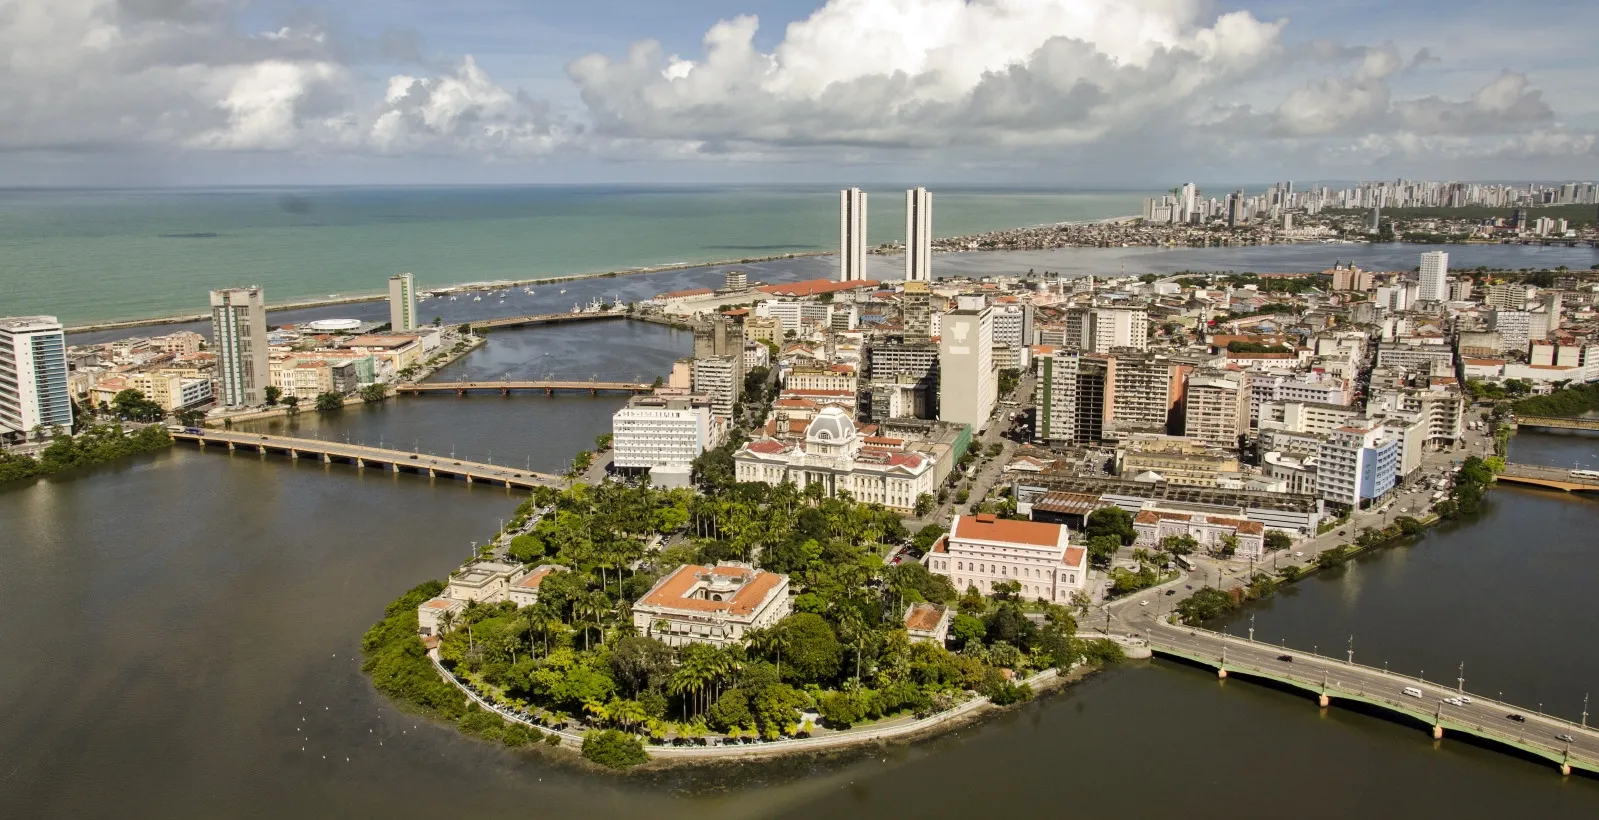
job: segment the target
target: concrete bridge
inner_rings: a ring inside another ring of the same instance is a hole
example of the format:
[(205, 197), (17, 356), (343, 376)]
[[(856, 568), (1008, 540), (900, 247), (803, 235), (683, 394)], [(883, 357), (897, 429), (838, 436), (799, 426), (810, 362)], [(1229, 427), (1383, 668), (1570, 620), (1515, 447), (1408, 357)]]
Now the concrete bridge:
[(626, 313), (596, 312), (563, 313), (543, 314), (498, 318), (469, 322), (472, 331), (535, 325), (573, 323), (623, 319), (627, 318)]
[(1521, 416), (1516, 419), (1516, 427), (1532, 427), (1554, 429), (1566, 429), (1599, 431), (1599, 418), (1544, 417), (1538, 416)]
[[(1599, 732), (1586, 727), (1586, 711), (1578, 724), (1463, 691), (1463, 679), (1449, 685), (1352, 663), (1353, 651), (1345, 661), (1204, 630), (1152, 620), (1144, 623), (1152, 652), (1216, 669), (1219, 678), (1238, 676), (1266, 680), (1312, 693), (1322, 709), (1339, 700), (1362, 704), (1426, 725), (1436, 740), (1453, 731), (1482, 738), (1555, 763), (1564, 776), (1576, 769), (1599, 775)], [(1462, 704), (1445, 703), (1444, 698), (1461, 698)], [(1404, 692), (1408, 688), (1421, 692), (1420, 698)]]
[(1570, 492), (1590, 491), (1599, 493), (1599, 477), (1578, 476), (1572, 475), (1570, 469), (1534, 465), (1514, 464), (1507, 464), (1504, 470), (1498, 474), (1497, 481), (1545, 487)]
[(351, 464), (359, 469), (373, 468), (397, 473), (410, 472), (435, 477), (440, 476), (464, 480), (468, 484), (486, 482), (511, 488), (530, 489), (539, 486), (558, 486), (564, 481), (560, 477), (501, 465), (486, 464), (445, 457), (321, 440), (210, 430), (200, 432), (172, 431), (171, 436), (178, 441), (194, 441), (201, 447), (216, 446), (230, 452), (244, 449), (262, 454), (275, 453), (287, 455), (291, 459), (316, 458), (325, 463), (339, 462)]
[(397, 395), (453, 392), (460, 395), (475, 391), (497, 391), (506, 396), (512, 391), (544, 391), (547, 396), (557, 391), (587, 391), (592, 395), (602, 392), (648, 393), (654, 389), (654, 385), (641, 383), (567, 380), (536, 380), (508, 381), (452, 382), (432, 382), (398, 385), (394, 388)]

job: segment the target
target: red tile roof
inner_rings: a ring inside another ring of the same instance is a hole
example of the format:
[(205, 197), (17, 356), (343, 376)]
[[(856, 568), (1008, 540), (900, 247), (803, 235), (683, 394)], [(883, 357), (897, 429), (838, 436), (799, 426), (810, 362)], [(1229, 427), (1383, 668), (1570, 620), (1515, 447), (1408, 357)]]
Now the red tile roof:
[(876, 280), (853, 280), (844, 282), (828, 279), (816, 279), (784, 284), (759, 286), (758, 290), (771, 294), (780, 296), (803, 297), (835, 292), (867, 288), (876, 289), (881, 283)]
[(930, 603), (917, 603), (910, 606), (905, 617), (904, 625), (908, 631), (934, 632), (942, 620), (944, 613), (944, 608)]
[(1067, 566), (1076, 567), (1082, 567), (1086, 550), (1081, 547), (1068, 547), (1063, 558), (1063, 564)]
[[(720, 565), (713, 567), (685, 564), (640, 600), (638, 604), (672, 609), (714, 612), (737, 616), (751, 615), (770, 594), (787, 580), (787, 576), (762, 570)], [(713, 576), (741, 579), (742, 583), (728, 600), (721, 601), (684, 597), (696, 587), (701, 579)]]
[(985, 514), (974, 516), (957, 516), (951, 534), (953, 538), (961, 539), (1003, 542), (1049, 547), (1059, 546), (1064, 529), (1061, 525), (1027, 521), (1002, 520)]
[(785, 452), (789, 449), (787, 445), (777, 441), (769, 439), (755, 440), (746, 445), (747, 449), (752, 452), (766, 454), (776, 454)]

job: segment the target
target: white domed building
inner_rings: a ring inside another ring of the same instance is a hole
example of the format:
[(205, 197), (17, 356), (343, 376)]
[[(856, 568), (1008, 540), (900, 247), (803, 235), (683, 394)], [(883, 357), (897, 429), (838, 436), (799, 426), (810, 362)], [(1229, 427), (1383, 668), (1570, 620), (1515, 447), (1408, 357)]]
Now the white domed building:
[(809, 423), (802, 443), (790, 444), (768, 438), (751, 441), (734, 454), (737, 481), (776, 485), (787, 482), (803, 488), (814, 483), (821, 485), (826, 498), (847, 491), (859, 503), (878, 503), (903, 512), (913, 511), (918, 495), (937, 491), (933, 457), (904, 449), (902, 441), (862, 438), (848, 413), (838, 406), (827, 406)]

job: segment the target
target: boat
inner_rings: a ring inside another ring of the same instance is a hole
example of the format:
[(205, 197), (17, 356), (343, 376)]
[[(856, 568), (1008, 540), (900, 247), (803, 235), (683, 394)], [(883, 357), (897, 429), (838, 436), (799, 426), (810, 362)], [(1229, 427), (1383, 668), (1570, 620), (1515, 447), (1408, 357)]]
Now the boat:
[(559, 293), (564, 295), (567, 291), (567, 289), (560, 289)]
[(481, 293), (477, 295), (475, 295), (473, 301), (481, 301), (482, 299)]
[(578, 303), (574, 303), (574, 304), (570, 312), (574, 314), (577, 314), (582, 312), (581, 308)]
[(449, 301), (453, 301), (457, 300), (457, 296), (452, 294), (448, 297)]

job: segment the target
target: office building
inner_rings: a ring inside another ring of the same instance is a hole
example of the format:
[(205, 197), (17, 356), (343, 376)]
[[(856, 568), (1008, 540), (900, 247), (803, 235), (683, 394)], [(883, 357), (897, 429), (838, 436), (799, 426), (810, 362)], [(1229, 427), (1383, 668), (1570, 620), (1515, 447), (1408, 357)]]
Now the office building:
[(1033, 330), (1033, 305), (1024, 303), (1014, 303), (994, 306), (994, 345), (1005, 347), (1018, 347), (1032, 344)]
[(711, 400), (703, 396), (679, 395), (637, 396), (613, 415), (612, 422), (614, 464), (617, 468), (649, 470), (652, 482), (661, 486), (689, 486), (692, 462), (705, 451), (718, 445), (726, 430), (726, 419), (712, 414)]
[(1111, 357), (1043, 346), (1033, 348), (1038, 365), (1035, 388), (1036, 418), (1035, 438), (1045, 442), (1090, 443), (1103, 439), (1105, 430), (1114, 420), (1114, 397), (1116, 378), (1116, 360)]
[(868, 222), (867, 213), (867, 193), (856, 187), (840, 191), (840, 237), (839, 280), (845, 282), (865, 279)]
[(389, 293), (388, 298), (391, 332), (402, 333), (414, 331), (418, 324), (416, 316), (416, 299), (413, 274), (404, 273), (390, 278), (388, 282)]
[(1238, 447), (1240, 438), (1247, 430), (1249, 418), (1249, 393), (1238, 376), (1219, 372), (1196, 372), (1188, 378), (1185, 401), (1185, 436), (1219, 447), (1234, 449)]
[(967, 424), (975, 431), (985, 428), (998, 400), (998, 375), (993, 363), (993, 330), (992, 309), (982, 305), (982, 299), (961, 297), (961, 307), (943, 317), (939, 349), (939, 420)]
[(1144, 308), (1116, 307), (1077, 307), (1065, 311), (1063, 343), (1068, 348), (1103, 353), (1119, 349), (1146, 350), (1148, 343), (1148, 323), (1147, 312)]
[(0, 318), (0, 435), (10, 440), (25, 440), (38, 427), (47, 435), (55, 428), (66, 434), (72, 433), (73, 419), (63, 328), (58, 320), (51, 316)]
[(1379, 422), (1357, 420), (1332, 432), (1321, 445), (1317, 459), (1317, 477), (1319, 494), (1324, 501), (1348, 508), (1362, 508), (1391, 491), (1395, 484), (1400, 461), (1400, 441)]
[(1116, 430), (1166, 433), (1181, 427), (1183, 394), (1187, 376), (1193, 365), (1173, 361), (1170, 357), (1141, 353), (1122, 353), (1115, 356), (1112, 395), (1112, 416)]
[(213, 343), (218, 365), (219, 403), (231, 407), (263, 405), (265, 398), (265, 387), (270, 384), (267, 331), (264, 292), (258, 285), (211, 291)]
[(932, 209), (931, 194), (924, 188), (917, 188), (906, 191), (905, 266), (905, 281), (930, 281), (930, 265), (932, 253)]
[(1423, 301), (1438, 302), (1446, 301), (1449, 297), (1448, 268), (1449, 257), (1447, 252), (1434, 251), (1421, 254), (1419, 279), (1420, 285), (1419, 299)]
[(708, 396), (711, 402), (711, 413), (726, 419), (731, 419), (735, 405), (740, 401), (742, 390), (742, 370), (743, 356), (741, 350), (738, 355), (716, 356), (693, 359), (691, 363), (691, 388), (694, 393)]
[(902, 313), (904, 328), (904, 340), (908, 343), (927, 343), (932, 335), (931, 296), (927, 282), (906, 282), (902, 298)]

